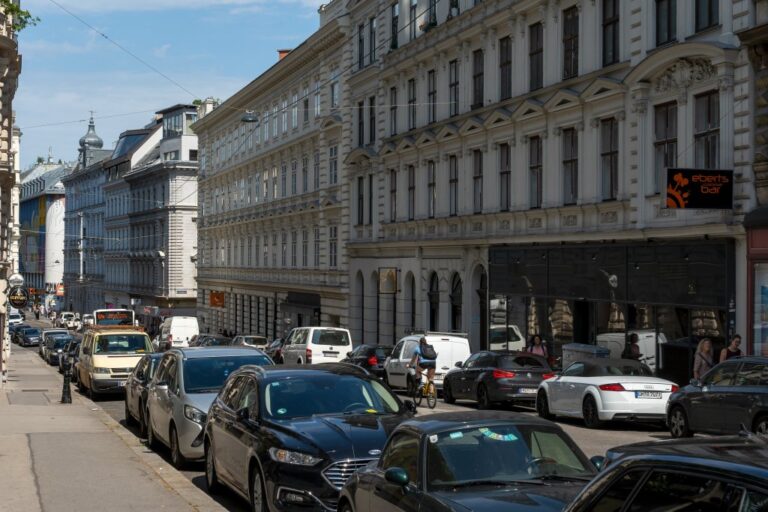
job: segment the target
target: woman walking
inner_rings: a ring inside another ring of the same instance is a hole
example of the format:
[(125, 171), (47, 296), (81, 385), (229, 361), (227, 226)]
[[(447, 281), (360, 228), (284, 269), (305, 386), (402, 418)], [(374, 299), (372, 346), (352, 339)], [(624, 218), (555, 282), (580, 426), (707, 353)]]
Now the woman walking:
[(527, 352), (537, 355), (541, 356), (548, 359), (549, 356), (547, 348), (543, 340), (540, 335), (534, 334), (530, 338), (525, 350)]
[(710, 339), (704, 338), (699, 342), (696, 353), (694, 357), (693, 374), (695, 379), (700, 380), (714, 365), (712, 344)]

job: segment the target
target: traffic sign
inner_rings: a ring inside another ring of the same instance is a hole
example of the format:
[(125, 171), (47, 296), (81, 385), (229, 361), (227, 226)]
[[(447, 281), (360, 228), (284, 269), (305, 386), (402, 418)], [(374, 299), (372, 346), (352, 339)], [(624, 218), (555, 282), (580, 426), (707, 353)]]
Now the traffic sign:
[(15, 287), (19, 287), (24, 285), (24, 278), (21, 274), (17, 273), (13, 273), (8, 279), (8, 282), (10, 286)]
[(8, 296), (8, 300), (11, 306), (17, 309), (22, 309), (26, 307), (29, 301), (29, 294), (27, 290), (19, 286), (14, 286), (10, 291)]

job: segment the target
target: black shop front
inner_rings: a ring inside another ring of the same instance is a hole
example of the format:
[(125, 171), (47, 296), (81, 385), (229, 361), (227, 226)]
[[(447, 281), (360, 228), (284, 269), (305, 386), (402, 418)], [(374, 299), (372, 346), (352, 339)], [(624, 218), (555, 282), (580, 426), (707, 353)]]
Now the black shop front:
[(734, 272), (734, 243), (730, 240), (686, 240), (681, 241), (616, 242), (610, 241), (597, 244), (523, 245), (492, 246), (489, 250), (489, 310), (492, 326), (505, 323), (517, 327), (526, 338), (538, 333), (546, 340), (555, 356), (561, 356), (563, 345), (573, 343), (606, 346), (612, 340), (624, 343), (633, 332), (643, 340), (643, 351), (654, 360), (653, 369), (660, 376), (683, 384), (691, 378), (693, 357), (699, 341), (705, 337), (711, 339), (717, 351), (724, 346), (735, 325)]

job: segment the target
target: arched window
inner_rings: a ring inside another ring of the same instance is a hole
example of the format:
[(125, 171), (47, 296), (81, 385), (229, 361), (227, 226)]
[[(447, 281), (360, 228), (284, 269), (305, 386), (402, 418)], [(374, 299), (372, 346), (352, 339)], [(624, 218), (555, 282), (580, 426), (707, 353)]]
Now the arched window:
[(454, 274), (452, 279), (450, 299), (451, 303), (451, 329), (454, 331), (460, 331), (462, 328), (462, 281), (458, 274)]
[(439, 294), (439, 280), (436, 272), (432, 272), (429, 283), (429, 330), (437, 330), (439, 323), (439, 303), (440, 299)]

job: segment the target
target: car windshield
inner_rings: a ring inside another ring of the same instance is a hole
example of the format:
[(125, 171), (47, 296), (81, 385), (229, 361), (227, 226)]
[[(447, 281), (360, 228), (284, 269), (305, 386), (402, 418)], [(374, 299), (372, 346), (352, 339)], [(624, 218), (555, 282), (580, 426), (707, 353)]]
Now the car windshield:
[(393, 347), (376, 347), (375, 352), (376, 357), (379, 359), (383, 360), (389, 357), (393, 351)]
[(67, 344), (71, 342), (72, 338), (70, 337), (61, 336), (59, 337), (55, 337), (53, 343), (53, 348), (56, 349), (63, 349)]
[(614, 365), (600, 366), (596, 367), (596, 376), (653, 376), (653, 374), (649, 367), (645, 365), (627, 364), (616, 364)]
[(184, 388), (187, 393), (200, 393), (217, 392), (230, 374), (245, 365), (253, 365), (264, 366), (272, 364), (268, 357), (261, 355), (247, 354), (249, 355), (240, 355), (205, 357), (186, 359), (183, 364)]
[(266, 344), (266, 338), (257, 336), (245, 336), (244, 335), (243, 340), (246, 344), (257, 345), (262, 345)]
[(346, 331), (326, 329), (318, 329), (313, 332), (312, 343), (316, 345), (335, 345), (337, 346), (350, 345), (349, 336)]
[(566, 435), (557, 429), (539, 425), (525, 425), (503, 424), (484, 427), (463, 428), (427, 436), (427, 480), (430, 491), (469, 485), (473, 482), (491, 481), (496, 482), (514, 482), (545, 479), (549, 477), (581, 479), (592, 478), (594, 470), (584, 455)]
[(268, 383), (264, 389), (262, 402), (265, 416), (274, 419), (285, 420), (316, 415), (353, 414), (385, 414), (398, 412), (401, 408), (398, 401), (379, 381), (366, 379), (351, 375), (323, 374), (321, 375), (301, 375), (279, 378)]
[(32, 329), (24, 329), (23, 334), (29, 336), (40, 336), (40, 330), (35, 328), (30, 328)]
[(148, 336), (144, 334), (103, 334), (98, 336), (95, 346), (95, 354), (108, 353), (112, 354), (121, 353), (140, 353), (151, 352), (151, 345)]
[(228, 338), (210, 338), (204, 341), (205, 345), (212, 346), (226, 346), (231, 345), (232, 341), (232, 339)]
[(498, 363), (498, 367), (508, 369), (542, 368), (544, 367), (544, 363), (540, 360), (536, 358), (528, 356), (504, 356), (499, 358)]

